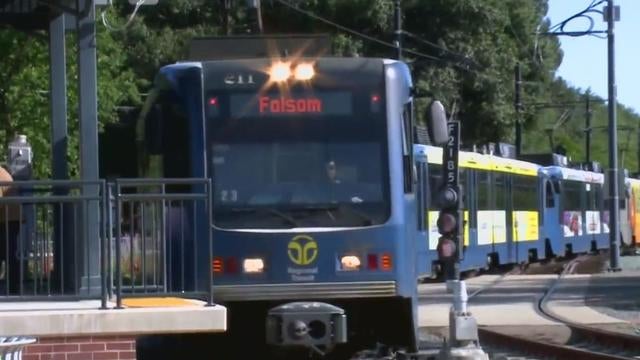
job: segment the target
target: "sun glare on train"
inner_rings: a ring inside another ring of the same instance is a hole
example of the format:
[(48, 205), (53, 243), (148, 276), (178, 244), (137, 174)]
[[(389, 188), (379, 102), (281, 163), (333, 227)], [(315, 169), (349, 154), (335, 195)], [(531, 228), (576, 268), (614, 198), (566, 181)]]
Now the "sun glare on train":
[(274, 82), (282, 82), (288, 80), (291, 76), (291, 68), (289, 63), (282, 62), (278, 62), (273, 64), (269, 71), (270, 76), (270, 80)]
[(315, 71), (312, 64), (306, 63), (302, 63), (298, 65), (297, 65), (294, 72), (294, 75), (297, 81), (298, 80), (305, 81), (313, 78), (315, 74)]

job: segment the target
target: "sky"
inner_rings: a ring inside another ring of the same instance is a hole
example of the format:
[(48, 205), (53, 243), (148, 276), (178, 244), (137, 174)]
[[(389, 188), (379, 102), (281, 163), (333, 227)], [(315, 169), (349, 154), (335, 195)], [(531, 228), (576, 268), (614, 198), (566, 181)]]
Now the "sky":
[[(640, 115), (640, 0), (615, 0), (615, 5), (619, 5), (621, 9), (620, 21), (615, 23), (615, 65), (618, 101)], [(591, 88), (592, 92), (606, 99), (608, 92), (607, 65), (607, 40), (591, 36), (573, 37), (561, 36), (560, 39), (564, 57), (557, 74), (568, 81), (570, 85), (583, 89)], [(585, 9), (594, 0), (549, 0), (549, 10), (548, 15), (552, 26)], [(564, 31), (575, 31), (586, 30), (589, 24), (587, 20), (575, 19), (566, 27)], [(592, 14), (594, 21), (594, 30), (606, 30), (607, 26), (600, 14)], [(603, 9), (601, 4), (598, 9)]]

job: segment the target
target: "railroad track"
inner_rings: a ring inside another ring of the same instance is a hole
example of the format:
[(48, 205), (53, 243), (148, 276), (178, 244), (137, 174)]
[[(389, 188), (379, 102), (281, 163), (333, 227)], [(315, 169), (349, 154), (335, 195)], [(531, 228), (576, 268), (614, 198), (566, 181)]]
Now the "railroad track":
[[(479, 328), (479, 335), (483, 344), (496, 349), (499, 353), (503, 349), (507, 349), (508, 355), (499, 357), (506, 359), (521, 359), (516, 355), (526, 355), (528, 360), (532, 357), (543, 359), (573, 359), (596, 360), (619, 360), (640, 359), (640, 337), (628, 334), (599, 329), (575, 323), (554, 313), (548, 308), (547, 303), (551, 295), (564, 276), (573, 272), (581, 259), (577, 259), (568, 263), (563, 271), (545, 293), (537, 302), (538, 311), (547, 318), (568, 327), (571, 331), (571, 336), (567, 344), (555, 344), (502, 333), (486, 328)], [(497, 281), (471, 294), (470, 298), (495, 285)]]

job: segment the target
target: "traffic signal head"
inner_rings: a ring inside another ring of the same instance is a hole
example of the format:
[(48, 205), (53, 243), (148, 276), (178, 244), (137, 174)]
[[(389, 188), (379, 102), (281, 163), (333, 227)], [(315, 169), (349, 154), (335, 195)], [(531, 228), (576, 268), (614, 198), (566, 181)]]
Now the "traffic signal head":
[(458, 190), (452, 186), (445, 186), (440, 193), (440, 197), (439, 201), (441, 209), (437, 222), (438, 231), (442, 235), (454, 235), (459, 224), (458, 214), (459, 206), (459, 199)]
[(440, 205), (442, 209), (456, 208), (457, 210), (458, 204), (458, 190), (451, 186), (445, 186), (442, 190), (440, 194), (440, 200), (439, 198)]
[(441, 211), (437, 220), (437, 224), (438, 230), (441, 235), (447, 235), (451, 234), (456, 230), (457, 224), (457, 217), (455, 213), (444, 210)]
[(441, 260), (447, 260), (454, 259), (456, 255), (457, 249), (456, 243), (448, 237), (439, 237), (439, 239), (437, 247), (438, 257)]

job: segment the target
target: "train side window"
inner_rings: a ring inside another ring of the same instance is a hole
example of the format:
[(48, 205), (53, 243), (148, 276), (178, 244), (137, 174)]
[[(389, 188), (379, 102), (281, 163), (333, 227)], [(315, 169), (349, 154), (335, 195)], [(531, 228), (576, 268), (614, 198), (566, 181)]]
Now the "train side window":
[(493, 183), (495, 191), (494, 195), (495, 205), (495, 210), (506, 210), (508, 206), (507, 202), (508, 192), (507, 182), (508, 178), (506, 174), (500, 173), (492, 173), (494, 177), (493, 179)]
[(550, 181), (546, 181), (545, 184), (545, 198), (546, 206), (547, 208), (551, 208), (555, 206), (554, 191), (552, 184)]
[(537, 178), (533, 177), (518, 175), (513, 175), (512, 181), (513, 203), (513, 210), (518, 211), (536, 211), (538, 207), (538, 195)]
[(477, 201), (477, 210), (494, 210), (491, 204), (490, 181), (489, 179), (490, 173), (486, 171), (481, 170), (477, 172), (477, 187), (476, 191)]
[(430, 164), (428, 169), (429, 175), (429, 187), (428, 202), (429, 210), (439, 210), (437, 202), (439, 192), (442, 185), (442, 168), (440, 165), (436, 165)]

